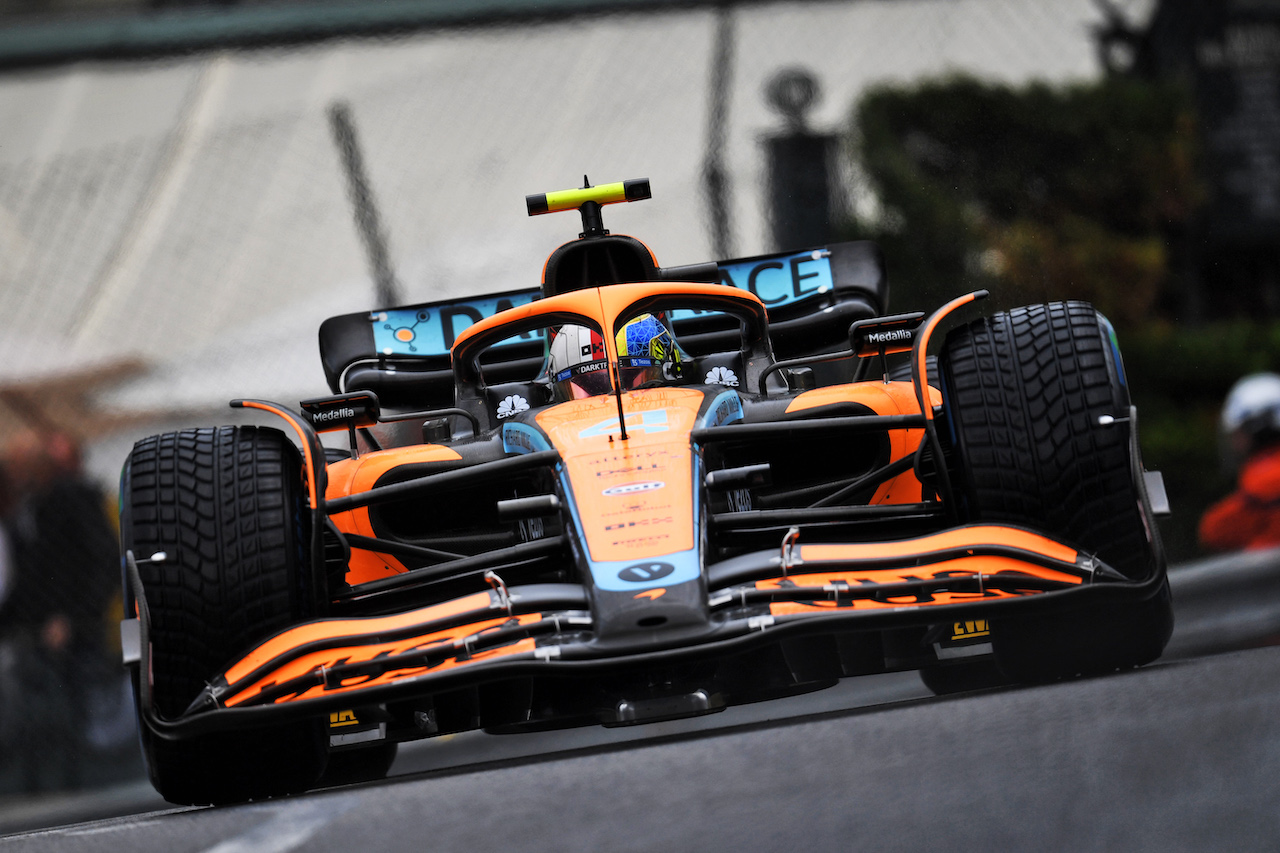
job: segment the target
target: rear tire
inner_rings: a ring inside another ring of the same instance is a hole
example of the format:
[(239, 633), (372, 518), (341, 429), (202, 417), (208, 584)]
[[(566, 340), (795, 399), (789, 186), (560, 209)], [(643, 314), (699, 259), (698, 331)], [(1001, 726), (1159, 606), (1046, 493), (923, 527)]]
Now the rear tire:
[[(138, 560), (149, 613), (154, 711), (166, 719), (180, 716), (210, 680), (239, 655), (285, 627), (313, 615), (312, 588), (305, 550), (307, 517), (302, 499), (300, 464), (296, 450), (280, 431), (249, 426), (186, 430), (138, 441), (123, 470), (121, 493), (122, 543)], [(325, 720), (306, 720), (265, 728), (164, 741), (141, 724), (143, 750), (153, 785), (168, 801), (185, 804), (224, 803), (302, 791), (314, 784), (323, 771), (328, 743)], [(163, 562), (145, 562), (155, 551), (167, 554)]]
[[(1109, 322), (1085, 302), (1068, 302), (1024, 307), (979, 320), (948, 334), (941, 363), (941, 380), (946, 420), (941, 433), (962, 518), (967, 521), (1002, 522), (1043, 530), (1084, 552), (1092, 554), (1130, 579), (1141, 580), (1163, 571), (1154, 524), (1147, 515), (1135, 477), (1141, 466), (1131, 457), (1129, 396), (1120, 355)], [(1000, 667), (1013, 679), (1035, 681), (1141, 665), (1159, 656), (1171, 632), (1172, 612), (1166, 580), (1163, 593), (1135, 604), (1095, 606), (1043, 617), (993, 621), (992, 642)], [(1098, 423), (1104, 415), (1117, 419), (1108, 426)]]

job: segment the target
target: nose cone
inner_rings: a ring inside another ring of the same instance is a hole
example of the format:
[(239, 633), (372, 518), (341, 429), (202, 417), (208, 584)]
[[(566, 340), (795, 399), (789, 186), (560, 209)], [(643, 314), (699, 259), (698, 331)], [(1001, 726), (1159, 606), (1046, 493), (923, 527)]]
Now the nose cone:
[[(601, 646), (648, 644), (661, 640), (665, 644), (703, 633), (709, 628), (709, 613), (705, 583), (699, 578), (668, 586), (650, 585), (634, 592), (595, 589), (592, 604), (598, 642)], [(659, 571), (650, 566), (638, 569), (637, 573)]]

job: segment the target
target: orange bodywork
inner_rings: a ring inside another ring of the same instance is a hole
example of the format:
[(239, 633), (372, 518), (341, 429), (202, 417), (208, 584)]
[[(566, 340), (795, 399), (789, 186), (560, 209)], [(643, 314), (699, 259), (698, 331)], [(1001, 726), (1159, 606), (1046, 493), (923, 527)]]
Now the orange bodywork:
[[(844, 583), (854, 586), (870, 584), (880, 585), (935, 578), (990, 577), (1002, 573), (1039, 578), (1076, 585), (1082, 582), (1080, 577), (1029, 564), (1014, 558), (994, 556), (973, 556), (938, 562), (928, 566), (889, 570), (804, 574), (789, 574), (786, 579), (772, 579), (755, 583), (757, 589), (776, 589), (788, 586), (823, 587), (838, 583)], [(769, 608), (773, 615), (795, 614), (839, 607), (858, 609), (890, 609), (944, 605), (985, 599), (1022, 597), (1030, 592), (988, 588), (983, 591), (935, 591), (923, 597), (913, 593), (879, 599), (861, 598), (846, 602), (825, 601), (772, 603)]]
[(881, 559), (912, 559), (932, 551), (976, 547), (980, 545), (1001, 545), (1042, 554), (1056, 561), (1074, 563), (1078, 556), (1078, 552), (1054, 540), (1033, 532), (999, 525), (978, 525), (945, 531), (914, 539), (891, 542), (804, 545), (799, 547), (800, 559), (805, 562)]
[(693, 526), (692, 457), (689, 440), (704, 394), (672, 387), (623, 393), (629, 439), (619, 440), (617, 401), (612, 395), (569, 402), (538, 413), (536, 420), (563, 458), (591, 557), (597, 561), (616, 561), (660, 555), (692, 548), (695, 535)]
[[(990, 578), (997, 575), (1020, 576), (1080, 586), (1083, 576), (1009, 556), (975, 553), (980, 547), (1003, 546), (1074, 566), (1079, 552), (1056, 541), (1030, 531), (998, 525), (975, 525), (912, 539), (892, 542), (805, 545), (797, 547), (798, 562), (787, 576), (755, 582), (756, 589), (778, 589), (795, 586), (819, 588), (841, 583), (853, 586), (882, 585), (938, 578)], [(825, 601), (773, 603), (770, 610), (775, 615), (803, 613), (840, 606), (858, 609), (878, 609), (942, 605), (983, 599), (1017, 597), (1035, 592), (987, 588), (981, 591), (934, 591), (923, 598), (915, 593), (877, 599), (861, 598), (846, 602)], [(898, 560), (906, 564), (902, 568), (794, 573), (794, 568), (812, 563), (829, 563)], [(930, 553), (963, 551), (974, 549), (953, 558), (926, 562)]]
[[(394, 662), (396, 656), (420, 651), (444, 644), (457, 644), (466, 638), (516, 623), (524, 625), (540, 621), (543, 615), (535, 613), (511, 617), (504, 615), (451, 629), (432, 632), (392, 642), (360, 643), (321, 650), (300, 656), (273, 669), (260, 679), (227, 697), (223, 702), (228, 708), (251, 701), (262, 691), (293, 679), (341, 665), (383, 659), (387, 670), (377, 675), (362, 674), (334, 683), (317, 684), (274, 699), (274, 703), (331, 695), (388, 683), (430, 672), (444, 671), (466, 663), (533, 651), (536, 642), (530, 638), (523, 638), (499, 648), (451, 657), (433, 666), (413, 665), (395, 667)], [(306, 627), (323, 627), (325, 623), (320, 624)], [(321, 636), (332, 636), (327, 632)]]
[[(801, 394), (788, 405), (785, 413), (790, 414), (817, 407), (845, 402), (854, 402), (867, 406), (878, 415), (904, 415), (921, 414), (912, 382), (891, 381), (887, 382), (867, 382), (823, 387)], [(875, 504), (913, 503), (922, 500), (922, 487), (914, 472), (909, 470), (881, 484), (868, 503)], [(895, 462), (915, 452), (924, 436), (924, 429), (896, 429), (888, 431), (890, 446), (890, 462)], [(928, 386), (927, 391), (932, 405), (941, 405), (941, 393), (936, 389)]]
[[(442, 445), (422, 445), (368, 453), (357, 459), (344, 459), (328, 465), (327, 500), (365, 492), (371, 489), (380, 477), (396, 467), (415, 463), (457, 461), (462, 457), (455, 451)], [(407, 568), (392, 556), (353, 547), (347, 574), (347, 582), (353, 585), (405, 572)], [(367, 506), (332, 515), (332, 521), (342, 532), (375, 537)]]
[(330, 619), (303, 624), (279, 633), (259, 646), (224, 673), (230, 683), (245, 677), (270, 660), (306, 643), (338, 637), (400, 630), (416, 624), (424, 624), (473, 611), (480, 613), (488, 607), (491, 601), (489, 592), (481, 592), (447, 602), (390, 616), (347, 619)]

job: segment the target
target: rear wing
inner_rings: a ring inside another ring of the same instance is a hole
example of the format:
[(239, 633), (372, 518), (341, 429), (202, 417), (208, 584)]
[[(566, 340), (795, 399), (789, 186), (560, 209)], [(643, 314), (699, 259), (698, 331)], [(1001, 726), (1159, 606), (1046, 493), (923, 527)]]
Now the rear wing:
[[(458, 335), (472, 324), (501, 311), (527, 304), (542, 296), (539, 287), (344, 315), (327, 319), (319, 329), (319, 347), (326, 380), (334, 394), (354, 390), (373, 390), (387, 408), (429, 408), (453, 405), (453, 379), (449, 352)], [(888, 290), (882, 255), (873, 242), (841, 242), (824, 247), (717, 262), (720, 283), (754, 292), (768, 308), (772, 345), (779, 358), (792, 358), (826, 351), (847, 341), (848, 329), (854, 321), (883, 314), (887, 309)], [(737, 349), (737, 323), (724, 315), (681, 310), (671, 317), (679, 343), (694, 356)], [(482, 360), (491, 383), (526, 379), (538, 370), (544, 355), (543, 340), (532, 335), (492, 348)]]

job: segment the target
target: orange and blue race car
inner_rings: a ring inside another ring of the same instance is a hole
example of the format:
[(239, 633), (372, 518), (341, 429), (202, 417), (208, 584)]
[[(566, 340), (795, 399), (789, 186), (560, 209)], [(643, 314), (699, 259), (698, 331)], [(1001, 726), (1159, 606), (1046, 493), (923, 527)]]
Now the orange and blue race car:
[(1173, 627), (1169, 591), (1155, 517), (1168, 510), (1159, 474), (1142, 469), (1127, 381), (1112, 325), (1085, 302), (1051, 303), (977, 316), (978, 292), (957, 298), (931, 314), (888, 314), (885, 268), (874, 244), (849, 242), (760, 257), (664, 268), (641, 241), (603, 228), (602, 206), (650, 197), (649, 181), (637, 180), (526, 197), (529, 214), (579, 211), (583, 232), (548, 256), (540, 288), (332, 317), (318, 333), (330, 394), (291, 406), (245, 399), (231, 405), (278, 415), (281, 427), (227, 426), (167, 433), (138, 441), (122, 471), (121, 515), (128, 619), (122, 625), (126, 662), (134, 667), (142, 746), (154, 785), (175, 803), (230, 802), (385, 775), (401, 741), (476, 729), (500, 734), (588, 724), (623, 726), (689, 716), (826, 687), (844, 677), (916, 668), (936, 693), (1097, 673), (1145, 664), (1160, 656)]

